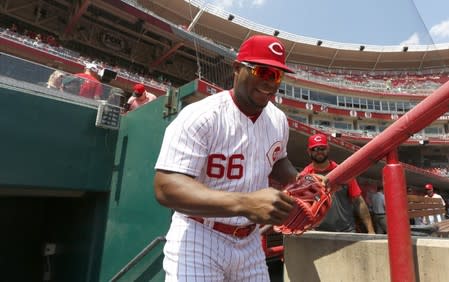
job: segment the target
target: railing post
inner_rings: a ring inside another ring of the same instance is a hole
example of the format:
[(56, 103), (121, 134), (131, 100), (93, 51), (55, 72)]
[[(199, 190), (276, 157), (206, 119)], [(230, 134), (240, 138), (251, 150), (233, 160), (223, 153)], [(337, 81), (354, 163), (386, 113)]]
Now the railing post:
[(390, 276), (392, 282), (415, 282), (414, 264), (412, 254), (411, 234), (408, 213), (407, 190), (403, 166), (399, 163), (397, 151), (395, 148), (387, 154), (387, 164), (383, 169), (383, 183), (385, 195), (385, 201), (387, 221), (387, 229), (390, 267)]

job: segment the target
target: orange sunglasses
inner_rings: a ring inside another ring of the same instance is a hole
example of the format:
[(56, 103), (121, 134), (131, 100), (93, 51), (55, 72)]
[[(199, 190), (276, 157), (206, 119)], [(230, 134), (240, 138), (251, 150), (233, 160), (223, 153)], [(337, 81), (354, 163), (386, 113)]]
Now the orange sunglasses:
[(278, 84), (282, 81), (284, 75), (283, 71), (273, 67), (261, 65), (254, 65), (247, 62), (241, 62), (242, 65), (250, 69), (253, 76), (257, 77), (263, 80), (269, 81), (273, 81)]

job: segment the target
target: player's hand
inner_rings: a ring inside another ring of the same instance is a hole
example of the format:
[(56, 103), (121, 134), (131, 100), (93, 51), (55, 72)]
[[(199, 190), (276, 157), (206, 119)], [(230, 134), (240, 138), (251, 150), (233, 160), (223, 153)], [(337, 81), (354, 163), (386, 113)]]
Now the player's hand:
[(243, 203), (243, 215), (253, 222), (261, 224), (281, 224), (288, 217), (290, 212), (293, 208), (295, 203), (294, 199), (282, 192), (273, 188), (269, 187), (255, 192), (249, 193), (247, 194)]

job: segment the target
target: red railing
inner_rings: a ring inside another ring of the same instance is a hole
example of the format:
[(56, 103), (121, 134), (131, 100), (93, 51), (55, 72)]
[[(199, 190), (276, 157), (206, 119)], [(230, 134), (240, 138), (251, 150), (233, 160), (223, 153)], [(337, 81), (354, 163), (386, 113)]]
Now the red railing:
[(388, 218), (388, 239), (391, 281), (415, 281), (415, 277), (411, 247), (411, 238), (407, 211), (405, 178), (403, 166), (399, 163), (396, 150), (398, 146), (404, 142), (412, 135), (427, 126), (448, 110), (449, 101), (449, 81), (442, 86), (386, 129), (343, 162), (335, 169), (328, 174), (329, 184), (341, 184), (359, 175), (382, 158), (387, 158), (387, 163), (383, 172), (383, 181)]

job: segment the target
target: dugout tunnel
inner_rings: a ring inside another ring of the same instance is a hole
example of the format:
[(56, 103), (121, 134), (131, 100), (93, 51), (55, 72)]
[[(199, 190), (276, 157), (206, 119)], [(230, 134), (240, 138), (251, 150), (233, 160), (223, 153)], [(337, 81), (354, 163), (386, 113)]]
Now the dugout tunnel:
[(171, 118), (164, 115), (165, 95), (125, 116), (119, 116), (120, 125), (112, 126), (108, 118), (117, 114), (116, 107), (105, 106), (105, 102), (86, 99), (46, 88), (45, 83), (53, 69), (15, 58), (0, 53), (0, 102), (2, 106), (0, 117), (0, 217), (2, 224), (0, 239), (0, 259), (1, 281), (18, 281), (109, 281), (138, 254), (152, 243), (157, 243), (130, 269), (114, 281), (163, 281), (161, 236), (166, 234), (172, 212), (156, 203), (152, 190), (153, 170), (164, 131)]
[(93, 105), (81, 105), (42, 95), (33, 87), (27, 89), (13, 85), (12, 81), (3, 80), (0, 86), (0, 102), (3, 107), (0, 117), (1, 138), (0, 155), (0, 215), (2, 226), (0, 245), (0, 267), (3, 281), (82, 281), (96, 271), (92, 266), (95, 261), (95, 255), (101, 252), (104, 233), (110, 179), (117, 133), (95, 128), (94, 124), (96, 111)]
[(154, 167), (166, 127), (183, 106), (204, 97), (199, 93), (196, 80), (177, 91), (171, 91), (152, 102), (120, 117), (120, 123), (117, 128), (105, 127), (98, 124), (100, 109), (105, 109), (103, 102), (85, 99), (48, 90), (44, 84), (50, 72), (46, 67), (22, 61), (15, 65), (8, 56), (8, 64), (1, 62), (4, 57), (0, 56), (0, 101), (3, 107), (0, 117), (1, 142), (0, 151), (0, 217), (2, 224), (0, 247), (0, 269), (2, 273), (1, 281), (77, 281), (164, 281), (162, 265), (164, 236), (168, 229), (172, 212), (157, 203), (153, 194)]
[[(2, 226), (0, 245), (0, 269), (2, 273), (1, 281), (109, 281), (141, 251), (153, 241), (161, 243), (160, 237), (166, 233), (170, 219), (171, 212), (157, 204), (152, 193), (153, 169), (165, 127), (163, 115), (163, 97), (123, 118), (119, 130), (95, 127), (99, 105), (80, 104), (44, 95), (46, 90), (41, 93), (11, 86), (9, 82), (3, 84), (0, 77), (0, 103), (5, 107), (0, 116), (0, 128), (2, 132), (0, 151), (0, 215)], [(163, 281), (162, 258), (162, 244), (158, 244), (117, 281)]]

